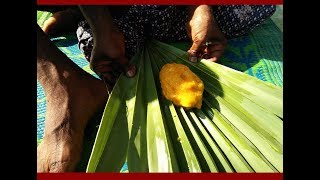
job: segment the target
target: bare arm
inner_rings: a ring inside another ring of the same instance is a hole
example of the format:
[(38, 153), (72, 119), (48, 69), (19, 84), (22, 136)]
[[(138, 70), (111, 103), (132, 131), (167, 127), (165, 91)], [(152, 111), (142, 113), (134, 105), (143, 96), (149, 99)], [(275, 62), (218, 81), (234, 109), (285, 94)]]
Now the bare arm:
[[(211, 61), (216, 61), (223, 55), (224, 49), (226, 45), (226, 40), (223, 35), (215, 21), (211, 7), (207, 5), (199, 5), (195, 6), (188, 6), (188, 15), (187, 32), (189, 37), (193, 43), (191, 47), (188, 52), (189, 53), (190, 61), (196, 62), (198, 58), (202, 58), (207, 59)], [(209, 46), (208, 44), (209, 41)]]

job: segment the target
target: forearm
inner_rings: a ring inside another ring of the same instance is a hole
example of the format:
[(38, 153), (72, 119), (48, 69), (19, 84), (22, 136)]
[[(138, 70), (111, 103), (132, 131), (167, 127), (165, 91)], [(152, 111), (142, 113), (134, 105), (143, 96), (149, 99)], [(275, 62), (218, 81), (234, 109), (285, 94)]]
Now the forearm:
[(210, 19), (212, 16), (212, 10), (210, 6), (208, 5), (192, 5), (194, 6), (190, 6), (186, 7), (188, 8), (188, 14), (189, 20), (197, 18), (203, 18)]
[(107, 7), (101, 6), (84, 6), (80, 5), (79, 7), (83, 15), (89, 24), (92, 30), (94, 38), (95, 37), (104, 38), (100, 36), (102, 36), (105, 34), (110, 34), (112, 30), (112, 28), (113, 20)]

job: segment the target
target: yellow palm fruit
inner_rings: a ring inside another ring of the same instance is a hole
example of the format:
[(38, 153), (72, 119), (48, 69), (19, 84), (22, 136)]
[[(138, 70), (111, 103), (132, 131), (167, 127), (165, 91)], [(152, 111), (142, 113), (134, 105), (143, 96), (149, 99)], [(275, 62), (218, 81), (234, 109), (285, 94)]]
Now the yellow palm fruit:
[(202, 105), (202, 98), (204, 89), (204, 85), (201, 79), (186, 66), (182, 64), (172, 63), (168, 63), (170, 64), (165, 64), (162, 68), (160, 72), (160, 81), (163, 95), (167, 99), (173, 102), (173, 104), (187, 108), (192, 108), (196, 107), (196, 108), (200, 109)]

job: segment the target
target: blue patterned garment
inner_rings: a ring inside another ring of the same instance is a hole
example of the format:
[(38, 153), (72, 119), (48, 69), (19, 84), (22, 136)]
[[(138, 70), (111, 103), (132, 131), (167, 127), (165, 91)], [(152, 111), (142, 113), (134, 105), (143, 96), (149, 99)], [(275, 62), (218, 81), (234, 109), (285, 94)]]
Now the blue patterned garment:
[[(126, 52), (127, 57), (131, 57), (143, 47), (144, 40), (147, 38), (153, 38), (165, 42), (189, 41), (186, 30), (186, 26), (188, 15), (186, 6), (170, 6), (148, 5), (134, 5), (121, 12), (121, 14), (113, 15), (111, 10), (111, 13), (115, 23), (124, 34), (125, 38)], [(249, 32), (262, 23), (275, 12), (277, 6), (271, 5), (228, 5), (223, 6), (212, 6), (213, 14), (221, 30), (227, 39), (230, 39), (244, 35)], [(79, 42), (79, 48), (84, 54), (87, 60), (89, 61), (93, 44), (93, 37), (89, 26), (86, 21), (81, 21), (77, 30), (77, 35)]]
[(230, 6), (224, 5), (226, 6), (219, 6), (214, 9), (213, 13), (216, 20), (221, 30), (224, 34), (227, 39), (232, 39), (237, 37), (242, 36), (253, 30), (253, 29), (261, 24), (269, 17), (274, 13), (276, 9), (276, 5), (228, 5)]

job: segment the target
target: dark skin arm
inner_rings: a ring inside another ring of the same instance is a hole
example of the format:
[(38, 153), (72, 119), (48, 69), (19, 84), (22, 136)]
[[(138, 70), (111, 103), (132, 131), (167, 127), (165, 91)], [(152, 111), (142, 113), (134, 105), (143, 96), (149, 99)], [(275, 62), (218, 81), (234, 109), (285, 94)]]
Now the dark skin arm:
[[(188, 6), (188, 13), (189, 17), (187, 25), (187, 32), (189, 37), (193, 44), (188, 51), (189, 55), (189, 61), (196, 62), (200, 58), (207, 59), (207, 60), (215, 62), (219, 60), (223, 54), (225, 48), (227, 44), (227, 40), (225, 39), (216, 22), (213, 16), (212, 10), (210, 6), (206, 5), (199, 5), (195, 6)], [(212, 41), (211, 45), (206, 46), (205, 43), (208, 41)]]
[(93, 71), (106, 80), (107, 84), (114, 84), (117, 78), (121, 72), (126, 72), (127, 77), (131, 77), (135, 76), (136, 71), (136, 67), (133, 65), (129, 65), (129, 61), (125, 55), (125, 51), (124, 36), (113, 22), (112, 18), (107, 7), (103, 6), (79, 6), (80, 9), (83, 15), (88, 22), (92, 30), (94, 41), (94, 45), (90, 62), (90, 66)]

